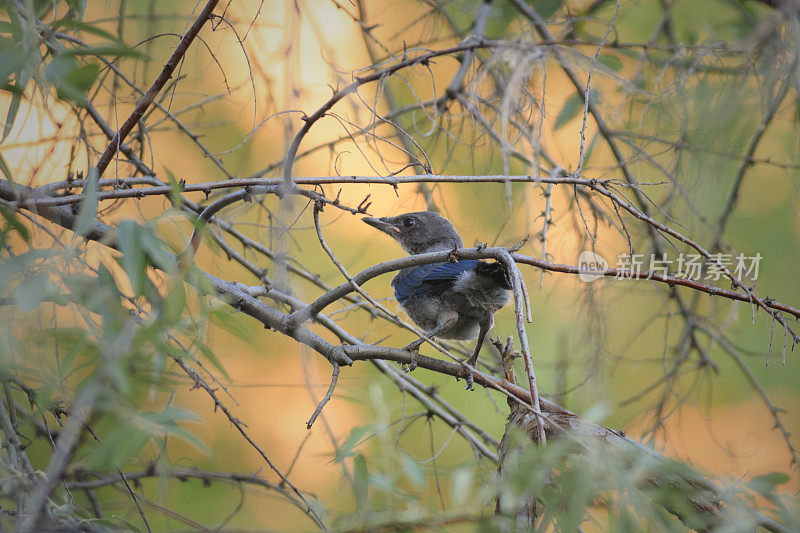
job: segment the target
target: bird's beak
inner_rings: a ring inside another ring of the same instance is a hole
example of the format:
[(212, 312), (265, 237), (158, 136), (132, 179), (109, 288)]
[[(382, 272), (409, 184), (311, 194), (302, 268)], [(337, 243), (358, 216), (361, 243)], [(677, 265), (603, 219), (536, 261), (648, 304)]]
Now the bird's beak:
[(400, 233), (400, 231), (397, 227), (392, 224), (388, 222), (386, 218), (365, 217), (361, 220), (371, 226), (372, 226), (393, 237)]

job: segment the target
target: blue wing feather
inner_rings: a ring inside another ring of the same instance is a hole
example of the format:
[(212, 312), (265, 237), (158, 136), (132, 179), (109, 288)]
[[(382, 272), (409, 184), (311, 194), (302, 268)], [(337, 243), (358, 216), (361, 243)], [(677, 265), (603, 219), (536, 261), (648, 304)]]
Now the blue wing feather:
[(454, 263), (437, 263), (405, 269), (393, 279), (392, 284), (394, 288), (396, 299), (402, 304), (412, 298), (419, 296), (438, 296), (447, 290), (451, 289), (460, 276), (467, 272), (475, 269), (479, 262), (478, 260), (464, 260)]

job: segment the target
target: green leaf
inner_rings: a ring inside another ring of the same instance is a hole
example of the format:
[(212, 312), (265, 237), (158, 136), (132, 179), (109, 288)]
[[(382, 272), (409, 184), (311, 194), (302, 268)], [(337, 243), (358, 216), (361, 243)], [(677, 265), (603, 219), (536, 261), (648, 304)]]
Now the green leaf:
[(562, 2), (561, 0), (532, 0), (532, 6), (541, 17), (546, 20), (550, 18), (561, 6)]
[(99, 66), (93, 63), (85, 64), (79, 64), (76, 59), (66, 54), (62, 54), (51, 61), (44, 69), (45, 77), (56, 89), (58, 97), (63, 100), (79, 104), (83, 103), (85, 99), (85, 93), (91, 88), (99, 73)]
[[(83, 18), (86, 8), (87, 0), (66, 0), (66, 2), (75, 12), (76, 17), (79, 19)], [(69, 20), (75, 20), (73, 19), (66, 19)]]
[[(31, 346), (40, 349), (44, 346), (57, 346), (60, 354), (60, 360), (59, 367), (65, 372), (71, 372), (86, 365), (92, 361), (97, 361), (100, 351), (97, 345), (90, 339), (87, 331), (79, 328), (45, 328), (31, 334), (26, 340)], [(38, 405), (47, 408), (49, 393), (47, 394), (38, 394), (37, 399)], [(56, 383), (48, 385), (54, 387), (60, 386)], [(61, 392), (57, 392), (56, 396), (61, 396)], [(76, 365), (76, 360), (81, 363)]]
[(140, 452), (143, 447), (156, 437), (166, 435), (175, 436), (191, 444), (204, 453), (208, 452), (207, 447), (193, 435), (178, 425), (178, 421), (196, 421), (197, 417), (189, 411), (173, 407), (168, 407), (159, 412), (146, 412), (135, 415), (124, 423), (120, 423), (102, 443), (93, 450), (89, 460), (90, 467), (96, 469), (123, 466), (126, 461)]
[(26, 226), (18, 220), (14, 213), (5, 206), (0, 203), (0, 213), (10, 227), (17, 231), (17, 232), (25, 242), (30, 242), (30, 235)]
[(774, 492), (776, 486), (787, 483), (790, 479), (788, 475), (782, 472), (771, 472), (754, 478), (747, 484), (755, 491), (762, 495), (768, 495)]
[(113, 387), (118, 393), (124, 396), (130, 394), (133, 386), (130, 368), (121, 360), (115, 360), (113, 364), (107, 366), (106, 370), (109, 377), (109, 385)]
[(584, 104), (581, 94), (574, 93), (568, 97), (556, 118), (554, 126), (554, 130), (559, 130), (568, 122), (578, 116), (579, 112), (583, 110)]
[[(576, 92), (568, 97), (556, 118), (554, 129), (556, 131), (581, 114), (584, 108), (583, 92), (579, 93)], [(588, 98), (591, 103), (596, 104), (600, 102), (600, 96), (595, 89), (590, 89), (588, 93)]]
[(4, 141), (8, 136), (12, 130), (16, 115), (19, 109), (21, 101), (21, 94), (15, 91), (12, 96), (7, 113), (3, 133), (0, 142)]
[(379, 472), (370, 472), (368, 477), (369, 481), (369, 485), (372, 490), (381, 492), (395, 496), (399, 494), (402, 489), (396, 482), (395, 476)]
[(100, 57), (104, 56), (131, 57), (144, 60), (147, 56), (131, 47), (124, 42), (108, 32), (97, 26), (84, 22), (73, 19), (69, 19), (65, 18), (55, 22), (52, 26), (56, 30), (65, 28), (95, 35), (109, 42), (92, 46), (79, 46), (73, 49), (62, 52), (62, 56), (75, 56), (94, 55)]
[(142, 295), (144, 290), (147, 264), (145, 252), (140, 244), (140, 228), (139, 224), (132, 220), (125, 220), (120, 223), (117, 236), (117, 244), (122, 254), (118, 261), (129, 278), (134, 295)]
[(357, 507), (362, 510), (366, 508), (368, 497), (368, 471), (365, 457), (360, 452), (354, 456), (354, 483), (353, 488)]
[(455, 507), (459, 507), (466, 504), (471, 494), (473, 482), (473, 478), (472, 469), (465, 467), (460, 467), (455, 470), (451, 476), (450, 483), (450, 493)]
[(145, 252), (151, 264), (167, 272), (172, 272), (176, 265), (173, 257), (165, 248), (161, 240), (156, 236), (152, 227), (148, 225), (146, 226), (141, 226), (138, 235), (139, 243), (141, 247)]
[(681, 31), (681, 36), (684, 45), (696, 45), (699, 40), (699, 34), (696, 28), (691, 26), (686, 28)]
[(35, 248), (24, 253), (9, 257), (0, 262), (0, 283), (9, 284), (9, 278), (26, 272), (30, 268), (33, 263), (40, 261), (45, 261), (53, 257), (55, 254), (53, 250), (45, 249), (39, 249)]
[(31, 311), (49, 298), (55, 291), (55, 287), (50, 278), (48, 272), (40, 272), (32, 276), (26, 277), (15, 290), (15, 294), (17, 306), (22, 310), (26, 312)]
[(418, 489), (424, 488), (426, 484), (426, 479), (423, 470), (418, 462), (406, 454), (401, 452), (399, 455), (399, 460), (405, 476), (414, 487)]
[(165, 171), (167, 175), (169, 184), (171, 188), (170, 195), (170, 199), (173, 206), (177, 208), (181, 207), (183, 200), (181, 195), (183, 191), (183, 184), (177, 180), (173, 173), (169, 169), (165, 167)]
[(143, 54), (137, 51), (132, 49), (122, 42), (93, 46), (79, 47), (62, 52), (59, 57), (71, 57), (94, 56), (101, 58), (106, 56), (117, 57), (125, 57), (144, 58)]
[(13, 92), (10, 104), (7, 112), (4, 129), (0, 142), (3, 142), (7, 138), (11, 131), (21, 103), (22, 96), (28, 83), (30, 77), (27, 72), (23, 68), (17, 75), (14, 87), (17, 90)]
[(197, 421), (198, 419), (196, 414), (188, 410), (177, 407), (166, 407), (165, 409), (159, 412), (153, 412), (145, 413), (147, 418), (160, 425), (163, 424), (178, 421)]
[[(229, 377), (227, 373), (216, 355), (212, 349), (203, 343), (199, 343), (195, 345), (200, 351), (212, 364), (225, 378)], [(182, 351), (180, 355), (183, 355)]]
[(134, 423), (119, 424), (90, 454), (88, 463), (90, 468), (94, 470), (101, 470), (123, 466), (126, 461), (139, 453), (142, 448), (151, 440), (151, 436), (138, 425)]
[(53, 23), (51, 27), (55, 30), (69, 29), (92, 34), (110, 41), (118, 41), (117, 37), (103, 29), (97, 26), (72, 18), (63, 18)]
[(180, 319), (186, 307), (186, 292), (182, 280), (178, 279), (171, 288), (162, 302), (161, 307), (161, 312), (162, 322), (168, 324), (173, 324)]
[(0, 172), (2, 172), (6, 179), (12, 182), (14, 181), (12, 174), (5, 160), (0, 153)]
[(598, 58), (598, 61), (607, 67), (616, 72), (622, 69), (623, 65), (622, 61), (617, 57), (613, 55), (603, 55)]
[(91, 228), (97, 214), (98, 202), (98, 175), (96, 169), (92, 168), (90, 171), (83, 190), (83, 198), (80, 203), (79, 212), (72, 230), (77, 234), (82, 236), (86, 236)]
[(204, 453), (208, 453), (210, 451), (208, 447), (194, 435), (178, 425), (177, 421), (197, 421), (198, 417), (193, 412), (183, 409), (175, 407), (168, 407), (160, 412), (151, 412), (142, 414), (142, 418), (149, 423), (155, 423), (150, 429), (151, 434), (164, 433), (182, 439)]
[(218, 308), (209, 311), (209, 317), (211, 322), (216, 326), (230, 333), (238, 338), (252, 343), (255, 338), (250, 328), (247, 327), (241, 318), (241, 314), (226, 308)]
[[(15, 81), (20, 79), (28, 64), (37, 64), (39, 59), (31, 54), (26, 54), (26, 51), (20, 49), (15, 41), (11, 39), (0, 37), (0, 88), (15, 93), (20, 93), (20, 85)], [(11, 84), (12, 79), (15, 80), (14, 85)]]
[(345, 458), (353, 456), (355, 447), (362, 439), (366, 435), (374, 430), (374, 427), (370, 425), (364, 426), (357, 426), (351, 429), (351, 430), (344, 442), (337, 448), (335, 460), (338, 462)]

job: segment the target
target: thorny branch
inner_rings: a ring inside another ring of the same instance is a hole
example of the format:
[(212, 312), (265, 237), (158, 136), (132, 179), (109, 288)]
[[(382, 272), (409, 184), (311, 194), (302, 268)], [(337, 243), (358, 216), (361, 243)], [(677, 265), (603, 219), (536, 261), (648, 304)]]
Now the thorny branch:
[[(611, 268), (595, 273), (604, 277), (623, 279), (653, 280), (673, 286), (684, 286), (709, 294), (740, 301), (755, 302), (769, 312), (782, 311), (800, 319), (800, 309), (768, 297), (758, 298), (728, 269), (719, 263), (713, 254), (688, 237), (642, 214), (610, 188), (614, 181), (579, 178), (568, 176), (515, 176), (501, 175), (479, 176), (446, 176), (423, 175), (386, 178), (380, 177), (359, 176), (307, 178), (301, 177), (293, 179), (295, 185), (311, 185), (359, 183), (386, 184), (392, 186), (415, 182), (442, 183), (502, 183), (507, 182), (576, 185), (598, 192), (614, 201), (614, 205), (625, 210), (656, 228), (697, 250), (707, 259), (725, 269), (734, 289), (741, 289), (744, 293), (707, 284), (688, 278), (644, 270), (630, 271)], [(210, 219), (222, 208), (258, 194), (277, 194), (280, 180), (273, 178), (244, 178), (240, 179), (181, 186), (181, 192), (208, 192), (218, 189), (242, 187), (242, 190), (226, 195), (202, 210), (198, 220), (205, 222)], [(18, 191), (19, 195), (10, 200), (12, 207), (23, 206), (34, 209), (73, 204), (81, 201), (81, 195), (51, 196), (52, 192), (61, 188), (77, 187), (83, 185), (84, 180), (74, 180), (27, 191)], [(121, 188), (97, 193), (100, 201), (127, 198), (142, 198), (148, 196), (162, 196), (175, 191), (172, 186), (153, 186), (143, 188)], [(326, 198), (318, 193), (295, 187), (293, 193), (343, 209), (353, 214), (365, 212), (362, 207), (352, 208)], [(525, 259), (526, 263), (551, 271), (574, 274), (580, 274), (578, 266), (562, 265), (542, 260)], [(121, 185), (131, 187), (139, 183), (149, 183), (155, 179), (146, 177), (102, 180), (98, 183), (102, 187)], [(195, 230), (190, 241), (199, 245), (199, 233)], [(776, 320), (783, 324), (781, 316), (776, 314)], [(793, 330), (787, 326), (788, 331), (795, 337)]]
[[(415, 362), (419, 367), (456, 377), (463, 376), (463, 367), (459, 364), (414, 354), (403, 350), (379, 346), (361, 344), (335, 346), (299, 324), (323, 310), (330, 297), (305, 307), (297, 320), (298, 311), (289, 316), (258, 301), (244, 287), (201, 272), (203, 277), (229, 305), (261, 321), (264, 325), (291, 337), (313, 349), (337, 365), (349, 365), (356, 361), (380, 359), (408, 364)], [(536, 424), (543, 432), (546, 424), (569, 431), (577, 431), (600, 438), (612, 444), (631, 446), (652, 455), (653, 451), (619, 435), (617, 432), (587, 422), (552, 402), (539, 398), (540, 410), (531, 409), (531, 415), (542, 422)], [(386, 269), (387, 263), (371, 269), (370, 277), (407, 266), (441, 261), (453, 254), (461, 258), (474, 258), (493, 257), (500, 260), (508, 250), (481, 246), (473, 249), (429, 253), (406, 257), (391, 262), (392, 268)], [(505, 381), (472, 369), (474, 383), (497, 390), (530, 406), (536, 402), (536, 394)], [(76, 215), (64, 207), (48, 207), (45, 213), (38, 213), (49, 220), (66, 228), (71, 228), (75, 222)], [(113, 228), (96, 220), (88, 237), (113, 247)], [(690, 502), (696, 497), (707, 499), (711, 493), (713, 498), (720, 498), (718, 489), (704, 480), (694, 479), (686, 483), (702, 489), (702, 494), (687, 493)], [(209, 387), (201, 380), (196, 380), (197, 385), (204, 388), (253, 446), (260, 449), (241, 428)], [(61, 476), (67, 455), (60, 453), (57, 477), (50, 478), (39, 492), (46, 495)], [(782, 531), (779, 525), (764, 516), (760, 523), (772, 531)], [(14, 192), (0, 185), (0, 197), (7, 201), (14, 196)], [(353, 290), (353, 284), (348, 282), (330, 293), (345, 291), (342, 295)], [(264, 453), (260, 452), (273, 469), (278, 472)], [(307, 507), (307, 512), (316, 520), (313, 510)], [(302, 494), (295, 490), (302, 501)], [(523, 312), (519, 307), (518, 316)], [(191, 377), (195, 372), (187, 372)], [(706, 509), (710, 506), (701, 503)]]

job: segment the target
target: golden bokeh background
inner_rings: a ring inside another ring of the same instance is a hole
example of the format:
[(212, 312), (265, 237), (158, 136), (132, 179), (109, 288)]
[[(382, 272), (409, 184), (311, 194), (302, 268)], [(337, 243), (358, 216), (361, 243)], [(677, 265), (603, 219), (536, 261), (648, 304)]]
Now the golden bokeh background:
[[(179, 115), (235, 177), (247, 177), (281, 160), (303, 113), (310, 114), (371, 61), (350, 4), (327, 1), (225, 3), (225, 20), (203, 30), (181, 66), (175, 92), (162, 102)], [(206, 365), (227, 388), (218, 392), (260, 447), (301, 488), (315, 494), (334, 511), (352, 511), (354, 502), (332, 450), (355, 428), (376, 423), (387, 408), (392, 441), (424, 465), (434, 455), (444, 480), (453, 468), (476, 461), (471, 449), (447, 428), (417, 420), (398, 435), (398, 421), (422, 410), (366, 362), (343, 370), (333, 399), (311, 431), (304, 425), (330, 383), (330, 365), (316, 353), (246, 317), (236, 317), (251, 334), (248, 340), (210, 324), (206, 339), (225, 371)], [(628, 405), (622, 403), (662, 375), (681, 329), (665, 288), (654, 290), (649, 282), (602, 280), (588, 286), (573, 275), (545, 274), (530, 268), (522, 269), (533, 301), (534, 322), (527, 327), (542, 394), (551, 397), (565, 379), (568, 407), (639, 439), (654, 422), (647, 412), (657, 399), (656, 392)], [(648, 443), (667, 456), (685, 460), (712, 477), (733, 482), (774, 471), (791, 473), (791, 481), (780, 489), (788, 494), (800, 490), (800, 475), (789, 467), (791, 456), (765, 404), (733, 361), (718, 346), (709, 348), (720, 373), (704, 369), (673, 384), (683, 402)], [(738, 252), (763, 254), (757, 291), (792, 305), (800, 301), (796, 264), (800, 261), (797, 170), (757, 164), (750, 169), (725, 237)], [(541, 229), (544, 198), (536, 186), (513, 185), (511, 206), (503, 184), (441, 184), (432, 186), (434, 199), (470, 245), (479, 241), (508, 246)], [(87, 153), (69, 151), (80, 125), (72, 112), (50, 99), (26, 94), (13, 129), (0, 149), (17, 177), (32, 187), (64, 178), (67, 171), (87, 168)], [(772, 326), (762, 312), (751, 318), (751, 306), (700, 295), (699, 309), (726, 325), (725, 335), (744, 350), (747, 366), (774, 403), (789, 412), (781, 417), (791, 435), (800, 434), (797, 354), (789, 350), (782, 364), (783, 331), (774, 326), (771, 361), (765, 364)], [(174, 390), (142, 392), (140, 406), (158, 409), (170, 402), (191, 409), (199, 419), (184, 426), (208, 446), (205, 452), (177, 439), (167, 447), (172, 463), (215, 470), (271, 474), (263, 461), (204, 394), (177, 378)], [(120, 67), (146, 88), (174, 46), (194, 3), (127, 1), (124, 40), (130, 44), (163, 33), (146, 45), (149, 63), (121, 60)], [(162, 177), (168, 171), (190, 183), (225, 179), (223, 172), (157, 110), (150, 117), (144, 160)], [(405, 165), (402, 151), (374, 138), (370, 143), (345, 141), (302, 158), (294, 165), (294, 176), (384, 175)], [(436, 21), (425, 19), (425, 3), (366, 1), (375, 34), (397, 52), (404, 42), (434, 49), (458, 43)], [(402, 254), (399, 247), (353, 216), (329, 207), (321, 214), (328, 243), (351, 274)], [(553, 65), (547, 67), (545, 124), (540, 141), (557, 160), (576, 165), (580, 143), (580, 114), (556, 130), (552, 125), (574, 89)], [(500, 438), (508, 408), (500, 395), (482, 390), (465, 392), (462, 383), (419, 369), (413, 377), (436, 387), (449, 402)], [(350, 185), (325, 185), (324, 193), (354, 207), (369, 194), (370, 214), (382, 217), (426, 208), (416, 185)], [(333, 114), (314, 125), (300, 151), (346, 136), (346, 121), (369, 128), (372, 114), (366, 104), (389, 111), (375, 83), (333, 108)], [(552, 199), (555, 224), (548, 233), (548, 251), (555, 263), (575, 264), (588, 243), (584, 228), (575, 223), (573, 190), (555, 186)], [(163, 237), (178, 251), (188, 242), (192, 222), (169, 209), (166, 198), (152, 197), (125, 203), (102, 217), (112, 226), (127, 218), (154, 221)], [(325, 256), (314, 234), (310, 207), (295, 198), (288, 237), (292, 256), (332, 286), (345, 281)], [(205, 524), (234, 511), (240, 492), (203, 489), (158, 489), (158, 481), (147, 482), (161, 504), (180, 509)], [(737, 163), (706, 155), (687, 174), (685, 183), (700, 212), (718, 213)], [(484, 138), (471, 147), (455, 146), (449, 159), (444, 141), (430, 151), (434, 172), (446, 174), (502, 173), (496, 147)], [(233, 522), (283, 530), (308, 530), (310, 522), (278, 496), (260, 493), (248, 501)], [(442, 57), (425, 69), (410, 70), (394, 87), (406, 104), (439, 95), (459, 65), (453, 57)], [(280, 202), (269, 199), (229, 207), (222, 215), (253, 239), (274, 245), (274, 219)], [(414, 337), (359, 310), (333, 306), (330, 310), (346, 329), (362, 339), (400, 348)], [(778, 161), (797, 160), (797, 118), (779, 112), (756, 155)], [(624, 58), (622, 70), (596, 73), (595, 84), (605, 91), (611, 121), (620, 122), (628, 93), (617, 78), (635, 77), (636, 60)], [(257, 281), (206, 239), (196, 261), (199, 268), (227, 280), (257, 285)], [(625, 6), (616, 24), (619, 42), (643, 40), (648, 22), (657, 18), (657, 1)], [(137, 101), (129, 89), (119, 89), (111, 106), (108, 77), (97, 96), (102, 114), (112, 127), (122, 122)], [(119, 2), (89, 1), (85, 18), (116, 34)], [(595, 249), (612, 264), (628, 248), (625, 237), (602, 226)], [(702, 16), (710, 34), (725, 22), (726, 9), (712, 12), (678, 2), (674, 18), (680, 21)], [(584, 175), (603, 178), (615, 172), (610, 152), (598, 141)], [(709, 236), (690, 209), (682, 207), (675, 227), (704, 243)], [(364, 287), (394, 311), (389, 275), (369, 281)], [(491, 335), (505, 338), (514, 332), (513, 311), (508, 307), (499, 312)], [(124, 275), (101, 245), (90, 243), (90, 261), (106, 263), (125, 285)], [(291, 286), (294, 296), (309, 302), (321, 293), (312, 285), (299, 281)], [(631, 165), (642, 172), (640, 182), (661, 181), (640, 159)], [(130, 177), (130, 166), (112, 163), (104, 177)], [(669, 195), (668, 187), (657, 183), (645, 189), (656, 202)], [(533, 238), (521, 252), (540, 257), (542, 245)], [(245, 256), (271, 271), (274, 265), (246, 250)], [(602, 33), (608, 12), (591, 23)], [(531, 169), (513, 162), (511, 172), (530, 173)], [(428, 132), (417, 127), (409, 131), (424, 141)], [(588, 121), (587, 140), (596, 134), (595, 124)], [(523, 31), (523, 21), (511, 21), (509, 28)], [(563, 360), (570, 366), (564, 378), (558, 373)], [(460, 13), (467, 18), (472, 4), (464, 2)], [(642, 232), (641, 224), (630, 219), (632, 231)], [(202, 194), (186, 193), (193, 201), (205, 200)], [(281, 176), (279, 165), (265, 176)], [(742, 90), (758, 94), (748, 83)], [(674, 98), (691, 98), (688, 90)], [(0, 109), (10, 100), (2, 94)]]

